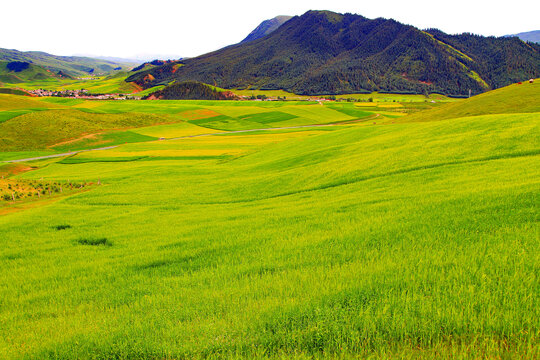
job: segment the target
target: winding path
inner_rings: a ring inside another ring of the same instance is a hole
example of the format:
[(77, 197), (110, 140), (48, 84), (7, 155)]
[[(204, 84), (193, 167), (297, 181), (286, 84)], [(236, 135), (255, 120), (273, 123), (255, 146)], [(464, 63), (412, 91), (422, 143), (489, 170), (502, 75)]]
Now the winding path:
[[(162, 139), (162, 141), (168, 141), (210, 136), (216, 136), (228, 134), (244, 133), (262, 131), (269, 131), (282, 130), (295, 129), (308, 128), (325, 127), (346, 125), (348, 124), (372, 120), (378, 118), (381, 114), (375, 114), (369, 117), (358, 119), (334, 123), (291, 126), (285, 127), (266, 128), (230, 131), (193, 135), (171, 138)], [(84, 150), (79, 150), (66, 153), (54, 154), (44, 156), (21, 159), (7, 160), (0, 161), (0, 163), (14, 163), (32, 161), (69, 156), (84, 152), (95, 151), (99, 151), (113, 149), (119, 147), (120, 145), (111, 146)]]

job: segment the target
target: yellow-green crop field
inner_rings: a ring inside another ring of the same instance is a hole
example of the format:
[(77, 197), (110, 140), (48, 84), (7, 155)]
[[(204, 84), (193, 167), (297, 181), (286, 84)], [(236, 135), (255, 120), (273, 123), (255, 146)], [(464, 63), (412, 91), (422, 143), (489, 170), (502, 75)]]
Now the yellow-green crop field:
[(397, 106), (358, 106), (354, 103), (163, 101), (90, 102), (0, 95), (0, 113), (21, 111), (0, 121), (0, 162), (108, 146), (112, 148), (14, 164), (0, 163), (4, 183), (23, 193), (45, 188), (45, 193), (0, 202), (0, 359), (345, 359), (352, 358), (389, 359), (540, 359), (540, 83), (511, 86), (473, 98), (444, 104), (397, 102)]

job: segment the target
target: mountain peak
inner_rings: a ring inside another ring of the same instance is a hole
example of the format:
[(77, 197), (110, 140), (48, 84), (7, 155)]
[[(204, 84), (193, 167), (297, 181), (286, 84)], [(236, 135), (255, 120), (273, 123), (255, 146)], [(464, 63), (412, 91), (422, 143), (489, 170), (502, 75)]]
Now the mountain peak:
[(293, 17), (291, 16), (280, 15), (268, 20), (263, 21), (260, 25), (247, 36), (241, 43), (244, 43), (256, 40), (268, 35), (278, 29), (278, 28)]
[(304, 16), (315, 15), (322, 15), (326, 16), (327, 20), (332, 23), (334, 24), (338, 23), (342, 21), (344, 17), (344, 15), (334, 12), (327, 10), (311, 10), (304, 14)]

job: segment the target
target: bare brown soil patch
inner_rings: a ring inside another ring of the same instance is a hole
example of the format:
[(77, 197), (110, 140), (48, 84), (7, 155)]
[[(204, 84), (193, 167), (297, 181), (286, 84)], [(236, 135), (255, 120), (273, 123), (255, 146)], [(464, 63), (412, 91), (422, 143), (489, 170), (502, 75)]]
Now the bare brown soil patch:
[(59, 200), (59, 198), (55, 198), (53, 199), (48, 199), (46, 200), (33, 202), (17, 203), (13, 205), (7, 206), (0, 206), (0, 216), (6, 215), (12, 213), (29, 209), (38, 207), (39, 206), (44, 206), (53, 203), (58, 200)]
[(57, 143), (49, 146), (49, 148), (52, 148), (69, 144), (75, 143), (81, 141), (85, 139), (94, 139), (100, 134), (94, 134), (88, 134), (83, 136), (76, 139), (68, 140)]
[(18, 163), (20, 164), (14, 163), (16, 164), (10, 164), (0, 165), (0, 179), (2, 179), (15, 175), (30, 171), (35, 169), (36, 168), (23, 164)]
[(143, 89), (139, 84), (138, 84), (134, 82), (130, 84), (132, 85), (134, 89), (133, 89), (132, 93), (138, 93), (144, 90)]

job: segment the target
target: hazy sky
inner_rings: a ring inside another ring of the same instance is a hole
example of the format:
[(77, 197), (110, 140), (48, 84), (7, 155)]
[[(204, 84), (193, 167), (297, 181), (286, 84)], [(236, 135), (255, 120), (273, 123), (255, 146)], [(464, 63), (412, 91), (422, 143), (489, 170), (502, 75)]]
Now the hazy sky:
[(471, 32), (484, 35), (503, 35), (540, 29), (540, 0), (499, 1), (457, 0), (444, 1), (428, 0), (393, 1), (375, 0), (310, 0), (224, 1), (124, 0), (31, 0), (13, 1), (2, 1), (0, 12), (0, 47), (22, 50), (40, 50), (60, 55), (87, 54), (106, 56), (131, 57), (142, 54), (155, 54), (183, 56), (196, 56), (240, 41), (263, 20), (279, 15), (299, 15), (311, 9), (355, 13), (371, 18), (381, 17), (390, 18), (421, 28), (435, 27), (449, 33)]

